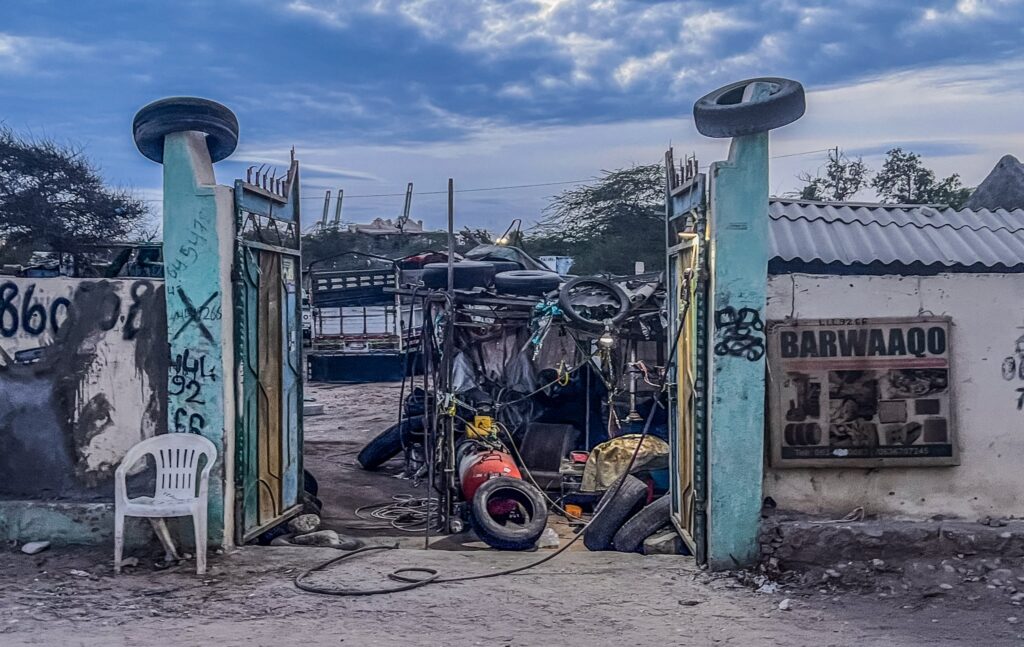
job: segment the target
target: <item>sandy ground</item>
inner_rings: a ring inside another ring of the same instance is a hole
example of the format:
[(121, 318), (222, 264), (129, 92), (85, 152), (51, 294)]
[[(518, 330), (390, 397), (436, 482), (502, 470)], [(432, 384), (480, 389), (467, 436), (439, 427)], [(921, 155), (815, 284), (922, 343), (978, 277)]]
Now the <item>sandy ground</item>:
[[(387, 596), (335, 597), (305, 593), (292, 582), (300, 572), (340, 554), (330, 549), (291, 547), (250, 547), (211, 556), (209, 574), (197, 578), (189, 562), (162, 571), (153, 567), (157, 554), (138, 554), (140, 565), (114, 577), (108, 548), (54, 548), (32, 557), (12, 549), (0, 553), (0, 646), (239, 645), (499, 645), (518, 646), (575, 645), (779, 645), (808, 646), (1016, 645), (1024, 643), (1024, 625), (1014, 623), (1022, 608), (1010, 603), (1011, 586), (994, 586), (994, 575), (1024, 584), (1024, 565), (979, 563), (886, 565), (882, 570), (853, 564), (838, 577), (813, 572), (802, 581), (791, 577), (758, 593), (743, 574), (711, 575), (697, 570), (690, 558), (570, 551), (541, 566), (517, 575), (457, 584), (439, 584)], [(379, 473), (366, 473), (354, 466), (355, 453), (396, 417), (397, 385), (312, 386), (306, 394), (325, 406), (325, 415), (306, 419), (307, 464), (320, 481), (327, 526), (379, 543), (394, 542), (387, 528), (367, 527), (352, 514), (355, 508), (401, 492), (424, 494), (408, 481), (394, 478), (402, 464), (395, 460)], [(476, 550), (471, 537), (447, 542), (446, 550), (402, 548), (360, 557), (311, 576), (311, 581), (327, 587), (368, 588), (392, 586), (385, 574), (403, 566), (433, 567), (446, 576), (486, 573), (533, 561), (551, 552), (516, 553)], [(422, 545), (414, 537), (401, 542), (403, 546)]]
[[(967, 603), (960, 599), (911, 595), (898, 599), (856, 594), (757, 593), (728, 577), (715, 579), (698, 572), (686, 558), (609, 553), (567, 553), (541, 567), (519, 575), (468, 583), (436, 585), (386, 596), (339, 598), (303, 593), (291, 581), (300, 571), (338, 554), (330, 549), (253, 547), (213, 558), (208, 575), (199, 579), (184, 566), (154, 572), (147, 562), (119, 577), (113, 577), (106, 551), (56, 550), (32, 557), (10, 552), (0, 556), (0, 645), (80, 646), (159, 645), (277, 646), (282, 645), (589, 645), (774, 645), (811, 646), (1021, 645), (1019, 628), (1006, 622), (1007, 609)], [(403, 565), (431, 566), (449, 575), (486, 572), (536, 559), (538, 554), (397, 550), (366, 557), (314, 575), (313, 582), (332, 587), (388, 586), (383, 574)], [(790, 611), (778, 609), (784, 596), (792, 599)]]

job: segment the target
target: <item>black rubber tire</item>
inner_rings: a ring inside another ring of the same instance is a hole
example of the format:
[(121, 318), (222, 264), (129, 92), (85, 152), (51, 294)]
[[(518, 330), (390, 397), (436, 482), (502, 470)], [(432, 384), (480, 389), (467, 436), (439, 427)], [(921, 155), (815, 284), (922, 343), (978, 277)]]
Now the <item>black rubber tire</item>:
[(212, 100), (195, 97), (170, 97), (150, 103), (139, 110), (133, 121), (133, 135), (138, 150), (149, 159), (159, 163), (163, 163), (164, 137), (172, 133), (190, 131), (197, 131), (207, 134), (206, 141), (212, 161), (218, 162), (230, 156), (237, 147), (239, 135), (239, 125), (236, 117), (230, 109)]
[(671, 499), (669, 495), (664, 495), (645, 507), (632, 517), (615, 533), (612, 543), (615, 550), (622, 552), (642, 552), (644, 540), (670, 523)]
[(572, 291), (582, 285), (591, 284), (602, 287), (614, 295), (620, 303), (616, 313), (607, 319), (614, 326), (620, 323), (628, 314), (632, 307), (629, 297), (619, 285), (613, 282), (596, 277), (583, 277), (575, 278), (561, 286), (559, 293), (559, 306), (566, 317), (582, 327), (594, 330), (602, 330), (607, 322), (588, 319), (581, 314), (572, 306), (571, 297)]
[[(493, 263), (480, 261), (461, 261), (453, 264), (453, 281), (455, 289), (470, 289), (478, 287), (485, 287), (491, 284), (495, 275), (495, 269)], [(447, 263), (431, 263), (425, 265), (422, 275), (422, 279), (424, 286), (430, 289), (442, 289), (447, 288)]]
[(314, 476), (308, 469), (303, 469), (303, 487), (304, 491), (315, 497), (318, 495), (319, 487), (317, 479)]
[[(726, 138), (753, 134), (768, 131), (791, 123), (803, 116), (806, 106), (804, 88), (799, 82), (783, 78), (764, 77), (744, 80), (724, 86), (704, 96), (695, 103), (693, 109), (694, 122), (698, 132), (709, 137)], [(757, 82), (771, 83), (775, 89), (768, 97), (755, 101), (743, 102), (743, 94), (748, 85)]]
[[(532, 549), (547, 526), (547, 507), (542, 493), (533, 485), (522, 480), (508, 477), (496, 477), (488, 480), (476, 490), (470, 508), (470, 518), (472, 526), (479, 538), (490, 546), (497, 549), (519, 551)], [(529, 516), (525, 523), (508, 526), (493, 518), (488, 511), (488, 504), (493, 498), (511, 496), (521, 503)]]
[(403, 450), (403, 440), (400, 426), (396, 424), (387, 428), (367, 444), (360, 452), (357, 457), (357, 461), (364, 470), (375, 470)]
[(517, 271), (521, 271), (523, 268), (520, 263), (512, 261), (489, 260), (484, 262), (490, 263), (494, 266), (496, 275), (504, 272)]
[(493, 281), (497, 292), (505, 294), (532, 296), (542, 296), (558, 289), (562, 279), (558, 273), (535, 270), (519, 270), (497, 273)]
[(625, 481), (619, 489), (618, 480), (604, 494), (595, 509), (595, 516), (584, 532), (584, 543), (589, 550), (594, 551), (611, 550), (615, 534), (629, 518), (633, 516), (641, 507), (647, 496), (647, 487), (644, 482), (632, 475), (625, 475)]

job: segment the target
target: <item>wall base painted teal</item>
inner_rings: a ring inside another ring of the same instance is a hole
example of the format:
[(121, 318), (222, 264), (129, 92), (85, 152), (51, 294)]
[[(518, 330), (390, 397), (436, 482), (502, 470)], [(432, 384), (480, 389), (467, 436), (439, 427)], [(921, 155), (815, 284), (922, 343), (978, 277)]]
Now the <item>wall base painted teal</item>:
[[(32, 541), (49, 541), (54, 545), (109, 545), (113, 551), (114, 509), (111, 503), (44, 502), (29, 500), (0, 500), (0, 539), (20, 544)], [(126, 548), (135, 549), (158, 543), (147, 520), (130, 518), (126, 522)]]

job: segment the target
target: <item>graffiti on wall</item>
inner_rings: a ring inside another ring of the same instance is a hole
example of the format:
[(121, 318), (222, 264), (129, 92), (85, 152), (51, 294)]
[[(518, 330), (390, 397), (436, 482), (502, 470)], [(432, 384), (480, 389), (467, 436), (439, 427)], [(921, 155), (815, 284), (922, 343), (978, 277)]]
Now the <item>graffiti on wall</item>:
[(1012, 354), (1006, 357), (1003, 361), (1001, 366), (1002, 376), (1005, 380), (1018, 383), (1016, 390), (1016, 405), (1018, 410), (1024, 411), (1024, 335), (1020, 335), (1016, 340)]
[(98, 280), (65, 278), (3, 278), (0, 282), (0, 446), (5, 448), (0, 454), (0, 495), (76, 499), (108, 498), (112, 473), (124, 452), (138, 441), (166, 430), (166, 408), (162, 394), (167, 384), (166, 323), (163, 282), (159, 280)]
[(746, 307), (738, 309), (730, 306), (715, 311), (715, 324), (716, 342), (714, 346), (715, 355), (744, 358), (750, 361), (756, 361), (765, 356), (765, 346), (764, 325), (758, 310)]

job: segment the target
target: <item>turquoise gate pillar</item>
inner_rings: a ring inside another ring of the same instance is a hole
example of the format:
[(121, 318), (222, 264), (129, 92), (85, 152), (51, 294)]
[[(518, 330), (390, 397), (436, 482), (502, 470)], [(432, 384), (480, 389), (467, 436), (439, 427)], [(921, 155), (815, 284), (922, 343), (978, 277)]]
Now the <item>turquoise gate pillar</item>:
[(169, 364), (167, 401), (168, 433), (199, 433), (213, 442), (219, 454), (209, 480), (208, 538), (215, 545), (231, 545), (233, 533), (234, 395), (232, 291), (231, 274), (235, 236), (233, 191), (230, 187), (216, 185), (212, 164), (230, 155), (237, 144), (238, 122), (227, 108), (211, 101), (192, 98), (171, 98), (151, 103), (139, 111), (133, 123), (136, 144), (145, 157), (163, 164), (163, 243)]
[(708, 220), (710, 229), (709, 288), (710, 341), (708, 370), (707, 497), (707, 563), (715, 571), (747, 565), (757, 561), (764, 459), (765, 413), (765, 314), (768, 252), (769, 130), (796, 121), (804, 112), (804, 88), (794, 81), (772, 78), (750, 80), (728, 85), (700, 99), (694, 106), (694, 121), (700, 133), (714, 137), (732, 137), (728, 160), (713, 163), (709, 169)]

